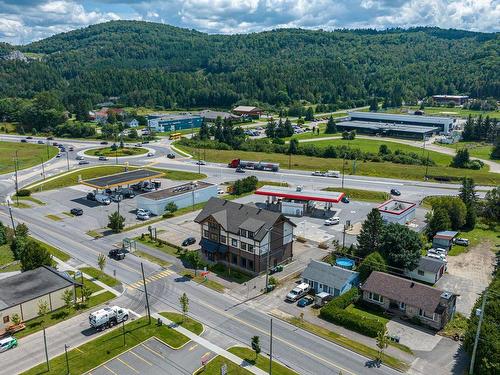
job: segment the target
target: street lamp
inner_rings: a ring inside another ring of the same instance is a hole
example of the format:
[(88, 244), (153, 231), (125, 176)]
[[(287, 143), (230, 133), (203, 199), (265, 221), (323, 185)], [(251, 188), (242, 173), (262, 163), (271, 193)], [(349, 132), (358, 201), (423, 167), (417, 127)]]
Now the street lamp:
[(70, 346), (65, 344), (64, 346), (65, 352), (66, 365), (67, 369), (67, 373), (68, 375), (70, 374), (69, 363), (68, 355), (67, 350)]

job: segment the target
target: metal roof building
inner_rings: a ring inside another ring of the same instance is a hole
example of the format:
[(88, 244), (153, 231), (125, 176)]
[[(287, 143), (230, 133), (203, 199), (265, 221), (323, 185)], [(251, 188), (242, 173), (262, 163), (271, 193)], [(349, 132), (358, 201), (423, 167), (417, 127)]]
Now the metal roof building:
[(105, 189), (128, 185), (144, 181), (162, 177), (164, 173), (145, 169), (135, 169), (137, 170), (128, 171), (106, 176), (96, 178), (92, 179), (82, 180), (80, 183), (84, 185), (89, 186), (96, 189)]
[(377, 208), (381, 215), (383, 220), (390, 223), (397, 223), (403, 225), (407, 223), (415, 218), (416, 204), (412, 202), (403, 201), (395, 199), (390, 199), (377, 207)]

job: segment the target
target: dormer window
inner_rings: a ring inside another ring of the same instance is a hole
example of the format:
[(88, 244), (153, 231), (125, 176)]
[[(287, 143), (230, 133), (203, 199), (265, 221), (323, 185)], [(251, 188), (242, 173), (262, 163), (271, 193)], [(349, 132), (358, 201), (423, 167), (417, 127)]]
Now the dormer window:
[(245, 237), (247, 237), (247, 231), (243, 229), (240, 229), (240, 236)]

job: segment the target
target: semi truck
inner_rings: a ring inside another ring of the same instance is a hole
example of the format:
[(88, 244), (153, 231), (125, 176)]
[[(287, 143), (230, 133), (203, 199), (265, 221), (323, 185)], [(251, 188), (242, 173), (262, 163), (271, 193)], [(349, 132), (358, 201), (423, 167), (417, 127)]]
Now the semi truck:
[(249, 169), (278, 172), (279, 170), (279, 163), (274, 163), (258, 161), (247, 161), (239, 159), (233, 159), (228, 165), (229, 168), (238, 168)]
[(119, 323), (127, 321), (129, 317), (129, 312), (127, 309), (116, 306), (107, 307), (94, 312), (89, 315), (89, 322), (92, 327), (98, 330), (103, 330)]

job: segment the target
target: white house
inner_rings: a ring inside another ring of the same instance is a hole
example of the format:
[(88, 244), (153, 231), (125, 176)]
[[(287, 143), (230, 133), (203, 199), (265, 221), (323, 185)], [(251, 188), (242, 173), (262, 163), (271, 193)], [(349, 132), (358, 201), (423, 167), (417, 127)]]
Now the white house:
[(421, 257), (418, 266), (414, 270), (405, 272), (405, 276), (406, 276), (414, 280), (422, 281), (430, 284), (434, 284), (442, 277), (446, 270), (446, 263), (443, 261), (438, 259), (427, 257)]
[(125, 122), (129, 127), (134, 128), (139, 126), (139, 123), (137, 119), (134, 118)]

